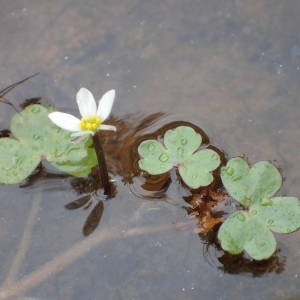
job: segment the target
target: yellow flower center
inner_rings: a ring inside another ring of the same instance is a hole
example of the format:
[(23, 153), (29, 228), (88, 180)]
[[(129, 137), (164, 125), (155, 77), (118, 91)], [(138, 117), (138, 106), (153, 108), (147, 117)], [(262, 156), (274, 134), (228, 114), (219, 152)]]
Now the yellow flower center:
[(95, 132), (101, 123), (101, 119), (97, 116), (90, 116), (86, 118), (82, 118), (80, 122), (80, 126), (81, 130), (86, 130)]

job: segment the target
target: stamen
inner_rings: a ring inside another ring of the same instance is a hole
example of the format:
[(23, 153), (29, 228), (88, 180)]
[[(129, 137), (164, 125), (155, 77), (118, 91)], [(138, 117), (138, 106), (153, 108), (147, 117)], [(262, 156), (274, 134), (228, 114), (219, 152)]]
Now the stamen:
[(95, 132), (100, 125), (101, 123), (101, 119), (97, 116), (90, 116), (86, 118), (82, 118), (80, 122), (80, 126), (81, 130), (95, 131), (93, 132)]

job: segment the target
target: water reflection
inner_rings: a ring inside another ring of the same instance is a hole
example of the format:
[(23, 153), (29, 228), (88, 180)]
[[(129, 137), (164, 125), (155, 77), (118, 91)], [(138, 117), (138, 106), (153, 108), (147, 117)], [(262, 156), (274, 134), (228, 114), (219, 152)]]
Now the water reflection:
[[(103, 132), (103, 147), (106, 154), (108, 168), (113, 189), (112, 198), (117, 195), (117, 186), (112, 183), (121, 181), (124, 185), (128, 186), (133, 194), (139, 198), (165, 201), (174, 204), (171, 199), (178, 199), (177, 203), (186, 211), (189, 218), (181, 227), (195, 232), (207, 246), (203, 255), (208, 262), (228, 273), (250, 273), (254, 276), (259, 276), (267, 272), (281, 272), (284, 268), (285, 261), (277, 253), (267, 260), (262, 262), (256, 262), (243, 255), (231, 255), (223, 252), (220, 256), (221, 250), (216, 237), (216, 230), (226, 218), (230, 214), (241, 208), (226, 192), (220, 178), (220, 167), (226, 163), (226, 154), (219, 149), (209, 144), (209, 139), (207, 135), (202, 129), (187, 121), (176, 121), (168, 122), (168, 118), (162, 113), (156, 113), (142, 118), (132, 115), (119, 119), (111, 117), (107, 123), (115, 126), (119, 129), (114, 133)], [(175, 170), (159, 175), (150, 175), (140, 170), (138, 166), (139, 157), (137, 152), (138, 144), (147, 139), (155, 139), (161, 141), (165, 132), (179, 126), (189, 126), (202, 136), (203, 144), (216, 151), (221, 156), (221, 166), (212, 172), (215, 179), (209, 186), (192, 189), (185, 185)], [(65, 209), (74, 210), (81, 208), (90, 210), (83, 227), (82, 231), (85, 236), (89, 235), (99, 226), (105, 207), (103, 200), (107, 198), (101, 193), (102, 189), (98, 166), (94, 168), (88, 178), (76, 178), (57, 172), (52, 172), (41, 162), (36, 170), (19, 187), (28, 187), (34, 185), (36, 181), (54, 178), (69, 178), (70, 185), (77, 193), (79, 197), (66, 204)], [(21, 106), (24, 107), (31, 104), (41, 102), (41, 98), (32, 98), (24, 101)], [(152, 132), (151, 128), (159, 128)], [(169, 187), (175, 185), (175, 190)], [(3, 134), (8, 133), (4, 129)]]

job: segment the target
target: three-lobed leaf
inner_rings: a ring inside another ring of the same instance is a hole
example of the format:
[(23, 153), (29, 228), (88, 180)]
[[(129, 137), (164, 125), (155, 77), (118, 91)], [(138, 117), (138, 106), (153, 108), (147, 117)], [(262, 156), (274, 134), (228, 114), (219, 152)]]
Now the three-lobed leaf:
[(7, 184), (17, 184), (23, 180), (36, 168), (40, 161), (40, 156), (29, 148), (28, 148), (18, 141), (11, 138), (0, 138), (0, 182)]
[(250, 168), (247, 162), (241, 158), (233, 158), (228, 161), (226, 166), (221, 169), (221, 178), (225, 187), (232, 197), (238, 201), (243, 205), (249, 208), (248, 212), (237, 212), (230, 216), (221, 226), (218, 233), (218, 237), (221, 243), (223, 249), (233, 254), (239, 254), (244, 250), (252, 257), (257, 260), (266, 259), (270, 257), (276, 250), (276, 242), (272, 232), (287, 233), (294, 231), (300, 228), (300, 204), (299, 199), (292, 197), (270, 197), (278, 191), (282, 183), (282, 179), (280, 173), (271, 163), (264, 161), (259, 162), (255, 164)]
[(221, 226), (218, 233), (218, 238), (221, 242), (221, 247), (226, 251), (232, 254), (240, 254), (244, 250), (253, 258), (256, 260), (261, 260), (269, 258), (275, 252), (276, 248), (276, 241), (273, 235), (270, 231), (260, 219), (246, 212), (236, 212), (229, 217)]
[(184, 182), (190, 187), (195, 189), (201, 186), (207, 186), (213, 181), (213, 177), (210, 172), (217, 168), (220, 163), (220, 157), (215, 151), (208, 149), (197, 151), (201, 144), (203, 138), (193, 128), (186, 126), (180, 126), (165, 132), (163, 145), (155, 140), (146, 140), (141, 143), (138, 148), (138, 152), (141, 158), (139, 161), (139, 167), (144, 170), (153, 175), (163, 174), (171, 170), (173, 167), (177, 167), (180, 175)]
[(232, 197), (238, 201), (243, 205), (247, 207), (255, 203), (260, 203), (263, 199), (267, 199), (276, 193), (279, 189), (281, 187), (282, 181), (281, 175), (276, 167), (267, 161), (262, 161), (255, 164), (250, 168), (247, 162), (243, 158), (237, 157), (229, 160), (226, 166), (221, 168), (221, 178), (225, 187)]
[(278, 233), (289, 233), (294, 231), (300, 228), (300, 201), (295, 197), (274, 197), (270, 199), (266, 199), (260, 204), (256, 204), (251, 207), (251, 211), (255, 211), (257, 213), (257, 217), (271, 230)]
[(59, 128), (52, 123), (47, 115), (53, 110), (36, 104), (27, 107), (21, 112), (17, 114), (12, 118), (11, 125), (11, 131), (15, 139), (9, 138), (0, 138), (0, 182), (14, 184), (22, 181), (34, 170), (42, 158), (46, 158), (50, 162), (59, 169), (74, 176), (87, 176), (91, 170), (97, 163), (95, 152), (92, 147), (92, 142), (90, 138), (80, 142), (73, 143), (70, 133)]

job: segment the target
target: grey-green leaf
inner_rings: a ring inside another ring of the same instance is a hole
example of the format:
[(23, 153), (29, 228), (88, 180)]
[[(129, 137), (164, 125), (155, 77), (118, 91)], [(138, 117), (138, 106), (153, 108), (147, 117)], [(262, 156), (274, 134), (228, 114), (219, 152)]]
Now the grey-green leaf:
[(29, 148), (28, 148), (23, 145), (18, 141), (11, 138), (0, 138), (0, 182), (7, 184), (16, 184), (24, 180), (27, 176), (31, 174), (34, 169), (36, 168), (40, 161), (40, 155), (34, 152)]
[(163, 146), (162, 144), (155, 140), (146, 140), (141, 143), (138, 148), (138, 153), (143, 158), (139, 160), (139, 167), (144, 170), (153, 175), (156, 175), (164, 173), (168, 171), (173, 167), (171, 155), (168, 152)]
[(270, 199), (266, 199), (259, 204), (254, 205), (251, 209), (257, 211), (257, 217), (261, 219), (262, 222), (265, 222), (266, 226), (271, 230), (275, 232), (282, 233), (289, 233), (294, 231), (300, 228), (300, 201), (295, 197), (275, 197)]
[(197, 152), (195, 152), (201, 144), (202, 138), (193, 128), (186, 126), (180, 126), (178, 127), (167, 131), (164, 136), (164, 145), (155, 140), (146, 140), (141, 143), (138, 148), (138, 152), (141, 158), (139, 161), (139, 167), (144, 170), (153, 175), (161, 174), (167, 172), (173, 167), (177, 167), (180, 175), (185, 183), (190, 187), (194, 189), (209, 185), (213, 180), (213, 176), (209, 173), (220, 165), (220, 157), (216, 152), (210, 149), (201, 150)]
[(202, 186), (207, 186), (212, 182), (214, 178), (210, 172), (218, 167), (220, 163), (220, 158), (218, 154), (214, 151), (210, 149), (206, 149), (199, 151), (194, 154), (183, 163), (179, 168), (179, 173), (186, 184), (192, 188), (196, 189)]
[(194, 153), (201, 145), (202, 139), (201, 135), (197, 133), (193, 128), (186, 126), (180, 126), (173, 129), (171, 129), (166, 132), (164, 136), (164, 144), (167, 149), (173, 154), (177, 162), (181, 162), (187, 157)]
[(221, 176), (223, 184), (234, 199), (235, 199), (245, 206), (249, 206), (255, 203), (258, 203), (264, 199), (269, 198), (278, 191), (282, 183), (282, 178), (277, 168), (267, 161), (262, 161), (255, 164), (250, 168), (247, 162), (243, 158), (237, 157), (229, 160), (226, 166), (221, 169)]
[[(18, 168), (18, 172), (21, 172), (19, 176), (22, 180), (28, 176), (36, 166), (42, 157), (47, 159), (55, 166), (61, 170), (75, 176), (87, 176), (90, 172), (92, 167), (98, 164), (95, 152), (92, 146), (91, 138), (88, 138), (84, 141), (76, 142), (72, 142), (72, 138), (70, 132), (60, 129), (50, 121), (48, 114), (53, 110), (36, 104), (27, 107), (21, 112), (17, 114), (12, 118), (11, 125), (11, 131), (14, 136), (22, 146), (22, 152), (18, 150), (14, 150), (14, 155), (26, 165), (26, 169), (23, 165), (23, 174)], [(19, 178), (18, 181), (14, 180), (13, 183), (21, 182)], [(7, 180), (3, 179), (0, 182), (7, 182)], [(1, 161), (0, 165), (2, 169)]]
[(256, 260), (261, 260), (269, 258), (275, 252), (276, 248), (276, 241), (273, 235), (268, 228), (263, 224), (259, 218), (246, 212), (236, 212), (229, 217), (221, 226), (218, 233), (218, 239), (220, 240), (222, 248), (232, 254), (240, 254), (244, 250), (253, 258)]

